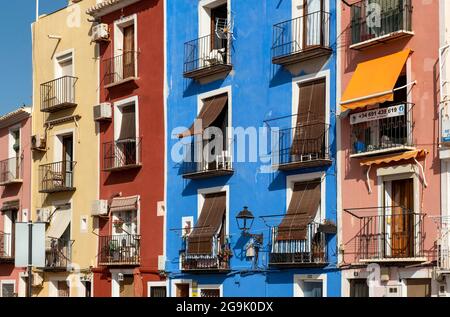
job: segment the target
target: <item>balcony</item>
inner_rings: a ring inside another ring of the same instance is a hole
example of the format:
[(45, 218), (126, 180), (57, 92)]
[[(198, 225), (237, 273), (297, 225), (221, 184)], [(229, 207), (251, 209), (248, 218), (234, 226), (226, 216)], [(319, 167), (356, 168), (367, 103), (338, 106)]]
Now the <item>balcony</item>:
[(134, 81), (138, 79), (137, 73), (137, 69), (139, 53), (135, 51), (130, 51), (114, 57), (104, 60), (104, 66), (105, 72), (104, 79), (104, 87), (109, 88), (129, 82)]
[[(232, 165), (232, 158), (228, 151), (224, 151), (219, 155), (212, 155), (206, 160), (203, 154), (205, 146), (207, 143), (203, 141), (185, 144), (185, 150), (186, 156), (182, 166), (182, 174), (184, 179), (201, 179), (213, 177), (218, 177), (230, 175), (233, 175), (234, 171)], [(227, 143), (229, 149), (231, 146), (231, 139)]]
[(14, 251), (13, 238), (12, 234), (8, 233), (0, 232), (0, 263), (13, 263), (14, 261)]
[(74, 186), (74, 169), (77, 162), (71, 161), (63, 161), (42, 165), (39, 166), (39, 193), (53, 193), (60, 192), (75, 191), (76, 189)]
[(112, 142), (104, 143), (103, 146), (104, 159), (103, 160), (103, 171), (109, 171), (109, 172), (126, 170), (130, 169), (139, 168), (142, 166), (141, 161), (142, 152), (141, 145), (142, 138), (137, 138), (135, 139), (119, 140)]
[(371, 3), (364, 0), (351, 5), (351, 44), (349, 48), (361, 50), (379, 44), (383, 44), (390, 41), (401, 38), (408, 37), (413, 35), (411, 18), (413, 8), (411, 4), (411, 0), (378, 0)]
[(272, 63), (282, 65), (287, 65), (301, 62), (325, 56), (329, 56), (332, 52), (329, 41), (330, 17), (330, 13), (319, 11), (301, 17), (275, 24), (273, 28)]
[(219, 38), (216, 34), (212, 35), (208, 35), (185, 43), (184, 48), (184, 77), (196, 80), (209, 76), (220, 74), (228, 74), (232, 69), (231, 55), (232, 39), (232, 34), (227, 32), (225, 38)]
[(427, 261), (427, 257), (424, 251), (424, 241), (425, 237), (424, 228), (424, 219), (425, 215), (421, 213), (416, 213), (401, 207), (380, 207), (374, 208), (345, 210), (358, 220), (359, 224), (358, 232), (354, 238), (354, 250), (356, 261), (364, 263), (406, 263), (423, 262)]
[(356, 158), (388, 154), (389, 153), (406, 151), (415, 149), (413, 142), (413, 126), (412, 109), (414, 105), (409, 103), (401, 103), (387, 107), (381, 107), (377, 109), (355, 113), (350, 115), (352, 151), (350, 157)]
[(332, 162), (329, 154), (328, 137), (329, 125), (324, 123), (316, 123), (314, 124), (299, 125), (293, 128), (283, 129), (274, 131), (274, 137), (278, 142), (278, 150), (274, 151), (274, 156), (273, 168), (280, 170), (288, 170), (331, 165)]
[(43, 269), (47, 271), (66, 271), (71, 264), (72, 248), (74, 241), (61, 239), (48, 238), (46, 239), (45, 262), (45, 266)]
[(0, 161), (0, 186), (6, 186), (12, 184), (19, 184), (23, 182), (22, 175), (22, 169), (21, 167), (22, 163), (22, 159), (18, 157), (12, 158), (6, 160)]
[(306, 227), (307, 234), (305, 240), (282, 240), (278, 241), (278, 227), (272, 228), (271, 239), (271, 250), (269, 256), (269, 265), (275, 267), (325, 267), (328, 263), (326, 240), (326, 233), (318, 231), (319, 224), (315, 223), (311, 223)]
[(108, 266), (138, 266), (140, 263), (140, 243), (141, 235), (133, 235), (125, 234), (123, 235), (99, 236), (99, 265)]
[(75, 97), (75, 93), (76, 83), (78, 78), (70, 76), (65, 76), (40, 85), (41, 107), (41, 111), (44, 112), (51, 113), (56, 112), (63, 109), (72, 108), (77, 106)]
[(230, 272), (230, 263), (231, 253), (229, 240), (226, 236), (222, 243), (221, 238), (217, 236), (213, 238), (212, 249), (211, 247), (212, 252), (208, 254), (189, 254), (189, 245), (187, 237), (183, 237), (183, 248), (180, 252), (181, 269), (183, 272), (198, 273), (211, 273)]

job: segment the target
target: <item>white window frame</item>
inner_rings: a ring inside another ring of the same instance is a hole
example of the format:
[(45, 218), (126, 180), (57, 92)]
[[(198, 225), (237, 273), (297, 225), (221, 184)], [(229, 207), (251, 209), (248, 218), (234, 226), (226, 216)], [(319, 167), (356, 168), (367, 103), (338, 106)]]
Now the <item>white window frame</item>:
[(218, 289), (220, 293), (219, 297), (223, 297), (223, 284), (199, 284), (198, 287), (198, 296), (201, 297), (201, 292), (202, 290), (206, 290), (210, 289), (216, 290)]
[(124, 275), (133, 275), (134, 278), (134, 270), (132, 269), (110, 269), (111, 277), (111, 297), (120, 297), (120, 283), (118, 280), (118, 274), (120, 273)]
[(62, 162), (63, 138), (66, 136), (72, 135), (73, 141), (72, 149), (73, 153), (73, 157), (72, 160), (76, 162), (76, 132), (75, 128), (69, 128), (71, 129), (67, 129), (61, 130), (56, 132), (53, 139), (54, 148), (53, 153), (53, 162)]
[[(72, 76), (75, 76), (75, 49), (72, 48), (61, 52), (57, 53), (54, 58), (54, 78), (57, 79), (62, 77), (61, 67), (60, 66), (61, 62), (64, 62), (70, 60), (72, 61)], [(70, 59), (69, 57), (70, 54)]]
[(200, 0), (198, 7), (198, 38), (205, 36), (212, 35), (210, 34), (211, 26), (211, 9), (227, 3), (228, 17), (230, 19), (231, 5), (231, 0)]
[[(135, 110), (136, 138), (139, 138), (139, 98), (137, 95), (128, 98), (117, 101), (114, 104), (114, 141), (117, 141), (120, 134), (122, 123), (122, 113), (121, 109), (126, 106), (134, 104)], [(139, 161), (140, 160), (139, 153), (137, 153)]]
[(192, 297), (192, 286), (193, 282), (192, 279), (175, 279), (171, 280), (170, 288), (171, 288), (170, 292), (170, 296), (172, 297), (176, 297), (176, 284), (188, 284), (189, 286), (189, 297)]
[(147, 297), (151, 297), (151, 288), (154, 287), (165, 287), (166, 291), (166, 296), (169, 297), (168, 286), (168, 285), (167, 281), (150, 281), (148, 282), (147, 283)]
[(13, 134), (18, 131), (19, 133), (19, 155), (21, 155), (22, 147), (22, 133), (21, 124), (16, 124), (16, 125), (9, 127), (8, 150), (8, 159), (13, 158), (14, 158), (15, 153), (16, 154), (14, 150), (13, 151), (14, 139)]
[(197, 200), (197, 221), (200, 216), (205, 200), (205, 195), (210, 194), (218, 193), (221, 192), (225, 192), (226, 194), (226, 230), (225, 235), (229, 236), (229, 224), (230, 216), (229, 212), (230, 198), (230, 194), (229, 187), (230, 186), (226, 185), (224, 186), (214, 187), (198, 189)]
[(14, 289), (13, 294), (17, 294), (17, 288), (16, 281), (14, 280), (0, 280), (0, 297), (3, 297), (3, 291), (2, 293), (3, 285), (6, 284), (12, 284), (14, 285)]
[(319, 283), (322, 282), (323, 297), (327, 297), (327, 274), (313, 274), (309, 275), (301, 274), (295, 274), (293, 279), (294, 281), (293, 291), (294, 297), (304, 297), (304, 293), (302, 289), (302, 284), (304, 281), (311, 282), (315, 282)]
[[(123, 54), (123, 28), (133, 25), (134, 27), (134, 40), (135, 52), (139, 52), (138, 39), (137, 13), (132, 15), (124, 17), (114, 21), (114, 42), (113, 57), (119, 56)], [(138, 77), (138, 60), (135, 54), (135, 76)]]

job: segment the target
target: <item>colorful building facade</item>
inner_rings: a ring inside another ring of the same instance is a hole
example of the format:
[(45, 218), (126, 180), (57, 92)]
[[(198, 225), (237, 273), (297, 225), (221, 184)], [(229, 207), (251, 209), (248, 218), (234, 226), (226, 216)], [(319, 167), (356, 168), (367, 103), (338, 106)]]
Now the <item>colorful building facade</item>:
[[(166, 269), (170, 296), (226, 297), (269, 296), (339, 296), (341, 278), (337, 266), (336, 218), (337, 213), (336, 186), (335, 90), (336, 76), (336, 2), (324, 0), (271, 2), (225, 0), (179, 1), (167, 1), (167, 184)], [(248, 219), (246, 229), (239, 223)], [(204, 145), (214, 141), (212, 149)]]
[(34, 267), (33, 282), (33, 296), (52, 297), (77, 297), (92, 296), (92, 278), (90, 268), (95, 266), (97, 252), (96, 237), (98, 231), (91, 216), (92, 201), (98, 199), (98, 183), (99, 163), (98, 156), (99, 132), (94, 121), (93, 108), (98, 102), (98, 64), (95, 44), (91, 42), (91, 24), (85, 11), (97, 1), (91, 0), (69, 1), (68, 6), (52, 14), (41, 16), (32, 26), (33, 50), (33, 120), (30, 145), (33, 150), (31, 172), (32, 178), (31, 203), (32, 221), (46, 223), (45, 267)]
[(94, 274), (95, 296), (117, 297), (166, 296), (166, 284), (164, 276), (164, 258), (163, 237), (165, 217), (165, 200), (164, 181), (165, 169), (164, 156), (165, 152), (164, 133), (164, 1), (159, 0), (103, 1), (89, 8), (88, 12), (95, 20), (94, 27), (98, 32), (98, 45), (100, 61), (100, 107), (106, 110), (107, 116), (99, 115), (100, 157), (99, 189), (100, 193), (97, 211), (99, 230), (97, 260), (93, 269)]
[(438, 282), (433, 277), (433, 268), (436, 258), (436, 230), (435, 217), (440, 217), (440, 165), (438, 145), (439, 133), (439, 108), (436, 78), (439, 42), (439, 1), (424, 2), (404, 0), (400, 1), (384, 0), (371, 3), (364, 1), (354, 1), (340, 4), (341, 24), (339, 69), (341, 74), (340, 91), (340, 139), (339, 156), (341, 203), (339, 239), (339, 265), (342, 270), (342, 295), (358, 297), (371, 296), (403, 297), (439, 295)]
[(31, 108), (27, 107), (22, 107), (14, 111), (0, 117), (0, 297), (13, 297), (17, 296), (21, 297), (25, 296), (25, 292), (26, 278), (24, 274), (25, 268), (15, 267), (15, 223), (28, 221), (30, 209), (30, 189), (31, 179), (30, 175), (31, 167), (31, 152), (29, 148), (29, 136), (31, 133)]

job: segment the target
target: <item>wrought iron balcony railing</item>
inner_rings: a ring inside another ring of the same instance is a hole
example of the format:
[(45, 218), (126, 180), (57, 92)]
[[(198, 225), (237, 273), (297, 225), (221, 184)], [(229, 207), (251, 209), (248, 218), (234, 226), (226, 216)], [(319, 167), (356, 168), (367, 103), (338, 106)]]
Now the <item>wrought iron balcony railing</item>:
[(331, 54), (330, 40), (329, 36), (330, 24), (330, 13), (322, 11), (318, 11), (300, 17), (276, 24), (273, 27), (272, 62), (278, 64), (285, 65), (315, 58), (322, 56)]
[(414, 148), (413, 139), (413, 123), (412, 112), (413, 104), (409, 103), (402, 103), (391, 106), (372, 110), (356, 113), (350, 115), (352, 152), (352, 156), (362, 156), (380, 154), (405, 150), (410, 150)]
[[(357, 261), (364, 262), (387, 262), (392, 261), (399, 262), (403, 261), (405, 262), (426, 261), (427, 255), (424, 249), (424, 241), (425, 237), (424, 226), (424, 219), (425, 215), (421, 213), (417, 213), (401, 207), (380, 207), (378, 208), (352, 209), (346, 211), (359, 220), (359, 229), (354, 239), (354, 252)], [(349, 253), (353, 251), (348, 250)]]
[(13, 239), (12, 234), (8, 233), (0, 232), (0, 261), (9, 261), (9, 260), (13, 261), (14, 259), (14, 250)]
[(75, 91), (76, 93), (76, 83), (78, 78), (70, 76), (63, 76), (63, 77), (41, 84), (40, 88), (41, 104), (41, 111), (49, 113), (59, 111), (59, 110), (74, 107), (77, 105)]
[(438, 226), (438, 236), (436, 241), (437, 251), (437, 260), (436, 267), (438, 272), (442, 272), (449, 273), (450, 271), (450, 217), (446, 216), (439, 217), (433, 217)]
[(100, 236), (99, 239), (99, 260), (98, 258), (99, 265), (109, 266), (112, 265), (140, 265), (140, 243), (141, 235), (122, 234), (124, 235), (120, 235)]
[(74, 169), (77, 162), (71, 161), (63, 161), (42, 165), (39, 166), (39, 193), (50, 193), (66, 191), (75, 191), (74, 182)]
[(103, 144), (103, 153), (104, 157), (103, 162), (103, 171), (115, 171), (127, 169), (136, 168), (141, 166), (141, 159), (142, 153), (141, 144), (142, 138), (135, 138), (137, 139), (116, 140), (118, 141), (108, 142)]
[(138, 63), (139, 56), (139, 52), (135, 51), (130, 51), (114, 57), (104, 60), (104, 70), (105, 68), (104, 83), (105, 87), (109, 87), (123, 83), (127, 81), (133, 80), (137, 79), (138, 75), (137, 67)]
[(217, 235), (213, 240), (211, 247), (211, 253), (203, 254), (189, 254), (189, 245), (187, 236), (183, 238), (183, 249), (180, 251), (181, 271), (200, 272), (209, 272), (226, 271), (230, 270), (231, 251), (228, 237), (225, 237), (223, 242)]
[(233, 169), (232, 158), (230, 151), (232, 144), (232, 140), (227, 140), (223, 146), (224, 150), (219, 154), (210, 156), (206, 158), (204, 156), (205, 151), (209, 153), (206, 147), (209, 141), (200, 140), (202, 141), (194, 141), (184, 145), (185, 149), (184, 153), (186, 156), (184, 161), (182, 164), (182, 174), (184, 178), (193, 179), (231, 175), (234, 173)]
[(50, 238), (46, 239), (45, 264), (45, 270), (66, 270), (70, 266), (72, 257), (72, 246), (74, 242), (73, 240), (69, 240)]
[(185, 43), (184, 48), (184, 77), (188, 78), (197, 79), (215, 74), (231, 71), (232, 67), (231, 53), (232, 41), (233, 37), (231, 33), (227, 33), (220, 39), (217, 34), (207, 35)]
[(274, 167), (283, 170), (317, 166), (330, 165), (331, 161), (328, 143), (328, 139), (329, 125), (324, 123), (315, 123), (311, 124), (304, 124), (291, 128), (278, 130), (274, 130), (273, 136), (278, 143), (278, 150), (274, 152), (274, 158), (273, 163)]
[(22, 183), (22, 159), (18, 157), (7, 159), (0, 162), (0, 186), (15, 183)]
[(412, 30), (412, 12), (413, 8), (411, 4), (411, 0), (383, 0), (369, 1), (363, 0), (351, 5), (351, 40), (352, 45), (356, 45), (360, 43), (382, 38), (388, 40), (390, 36), (393, 38), (406, 35), (411, 34)]
[(271, 251), (269, 257), (269, 265), (274, 266), (285, 266), (294, 267), (299, 266), (303, 267), (314, 266), (326, 266), (328, 262), (326, 236), (324, 232), (318, 232), (319, 224), (315, 223), (310, 223), (306, 229), (306, 240), (278, 240), (278, 227), (272, 228), (271, 241)]

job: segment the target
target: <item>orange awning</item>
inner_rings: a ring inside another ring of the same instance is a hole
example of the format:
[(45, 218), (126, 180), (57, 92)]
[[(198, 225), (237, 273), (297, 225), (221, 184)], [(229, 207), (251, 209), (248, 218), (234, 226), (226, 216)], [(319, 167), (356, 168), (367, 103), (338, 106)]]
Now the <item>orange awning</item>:
[(364, 159), (360, 163), (361, 166), (365, 166), (378, 165), (384, 163), (398, 162), (400, 161), (412, 159), (421, 159), (425, 157), (428, 153), (428, 151), (426, 150), (418, 149), (420, 150), (415, 150), (387, 155), (380, 157)]
[(400, 52), (364, 62), (359, 63), (342, 97), (341, 104), (342, 111), (350, 110), (378, 103), (389, 101), (393, 101), (394, 97), (393, 90), (405, 64), (411, 52), (410, 48)]

